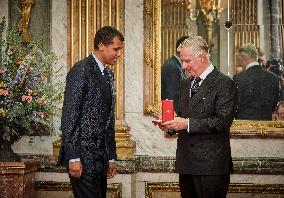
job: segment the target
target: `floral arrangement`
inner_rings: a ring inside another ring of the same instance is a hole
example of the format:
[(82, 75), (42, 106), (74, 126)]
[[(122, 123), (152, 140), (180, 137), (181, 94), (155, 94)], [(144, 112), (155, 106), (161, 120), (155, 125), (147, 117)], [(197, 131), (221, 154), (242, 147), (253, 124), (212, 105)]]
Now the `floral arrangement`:
[(28, 44), (21, 43), (21, 35), (15, 27), (8, 29), (6, 27), (5, 19), (3, 18), (0, 24), (0, 103), (0, 127), (5, 137), (5, 132), (8, 134), (10, 141), (16, 141), (23, 135), (34, 135), (49, 134), (54, 130), (52, 126), (52, 117), (59, 114), (58, 102), (62, 99), (63, 87), (61, 82), (52, 80), (53, 79), (58, 79), (60, 69), (54, 71), (54, 65), (58, 59), (53, 53), (45, 54), (38, 46), (38, 42), (33, 41)]

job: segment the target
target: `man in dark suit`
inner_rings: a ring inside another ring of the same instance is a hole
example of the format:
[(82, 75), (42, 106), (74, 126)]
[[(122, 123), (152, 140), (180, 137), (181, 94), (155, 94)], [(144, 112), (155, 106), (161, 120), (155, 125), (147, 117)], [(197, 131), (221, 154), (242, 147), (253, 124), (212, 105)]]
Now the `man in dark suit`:
[(115, 158), (116, 160), (116, 149), (114, 123), (115, 94), (112, 71), (105, 66), (108, 65), (114, 65), (122, 53), (124, 37), (119, 31), (112, 27), (106, 26), (97, 31), (94, 40), (94, 50), (88, 57), (74, 64), (67, 76), (63, 107), (61, 124), (62, 134), (62, 145), (59, 159), (61, 164), (67, 166), (74, 194), (76, 198), (106, 197), (107, 183), (107, 178), (112, 178), (116, 173)]
[(244, 69), (244, 71), (234, 76), (233, 78), (237, 84), (238, 88), (238, 102), (237, 119), (256, 120), (272, 120), (272, 114), (276, 107), (277, 103), (279, 99), (279, 82), (275, 74), (265, 70), (257, 61), (257, 57), (258, 57), (256, 48), (252, 43), (248, 43), (241, 46), (238, 51), (238, 55), (239, 63)]
[(178, 132), (176, 159), (176, 170), (179, 174), (179, 183), (182, 197), (187, 198), (225, 198), (226, 196), (230, 180), (230, 173), (232, 170), (232, 163), (230, 143), (230, 128), (236, 112), (237, 100), (237, 88), (235, 82), (230, 78), (219, 72), (211, 63), (209, 59), (208, 45), (204, 39), (199, 36), (187, 38), (179, 47), (180, 57), (183, 63), (182, 67), (189, 72), (192, 77), (181, 81), (180, 104), (181, 113), (171, 121), (160, 124), (161, 130), (174, 130)]
[(161, 69), (161, 99), (163, 100), (167, 99), (172, 100), (174, 100), (174, 109), (177, 114), (179, 111), (179, 100), (180, 84), (181, 80), (185, 78), (185, 76), (184, 72), (181, 67), (181, 61), (179, 57), (179, 53), (177, 50), (178, 46), (189, 36), (181, 36), (176, 43), (176, 54), (172, 55), (172, 57), (167, 60), (166, 61), (163, 65)]

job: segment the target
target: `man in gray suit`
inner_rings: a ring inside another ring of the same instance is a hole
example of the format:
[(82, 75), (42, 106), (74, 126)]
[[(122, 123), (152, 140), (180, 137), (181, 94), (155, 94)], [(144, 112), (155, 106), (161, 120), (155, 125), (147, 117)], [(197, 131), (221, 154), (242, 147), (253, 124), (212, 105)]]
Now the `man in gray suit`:
[(179, 100), (180, 84), (181, 80), (185, 78), (185, 76), (184, 72), (181, 67), (181, 61), (179, 57), (179, 53), (177, 49), (182, 42), (189, 37), (187, 36), (182, 36), (177, 40), (176, 45), (176, 54), (172, 55), (172, 57), (166, 60), (162, 67), (161, 68), (161, 99), (164, 100), (168, 99), (170, 100), (174, 100), (174, 111), (179, 114)]
[(61, 124), (62, 134), (62, 145), (59, 159), (61, 164), (67, 166), (74, 194), (76, 198), (106, 197), (107, 183), (107, 178), (112, 178), (116, 173), (115, 158), (116, 160), (116, 149), (114, 125), (115, 94), (113, 80), (113, 74), (111, 70), (106, 67), (106, 65), (114, 65), (122, 53), (123, 43), (124, 39), (122, 34), (114, 28), (109, 26), (106, 26), (97, 31), (94, 40), (94, 50), (88, 57), (74, 64), (67, 76), (66, 83)]
[(179, 183), (181, 191), (181, 196), (185, 198), (191, 197), (198, 198), (225, 198), (226, 196), (230, 180), (230, 173), (232, 170), (232, 163), (230, 143), (230, 128), (236, 112), (237, 100), (237, 87), (233, 80), (219, 72), (211, 63), (209, 59), (208, 45), (202, 37), (197, 36), (186, 39), (179, 47), (180, 57), (183, 63), (182, 67), (189, 72), (192, 77), (181, 81), (180, 104), (181, 113), (171, 121), (163, 123), (159, 126), (163, 130), (174, 130), (178, 132), (177, 148), (176, 155), (176, 170), (179, 174)]
[(241, 46), (238, 51), (238, 55), (239, 63), (243, 68), (243, 72), (236, 74), (233, 78), (237, 84), (238, 88), (238, 102), (237, 119), (254, 120), (272, 120), (272, 115), (277, 105), (279, 99), (280, 89), (279, 82), (276, 75), (270, 72), (265, 70), (257, 61), (257, 49), (252, 43), (248, 43)]

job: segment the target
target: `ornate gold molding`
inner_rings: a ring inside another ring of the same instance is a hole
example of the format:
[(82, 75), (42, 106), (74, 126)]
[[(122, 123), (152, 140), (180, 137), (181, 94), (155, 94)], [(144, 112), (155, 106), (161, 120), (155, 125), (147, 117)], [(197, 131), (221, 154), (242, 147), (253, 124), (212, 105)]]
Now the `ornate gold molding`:
[(264, 138), (284, 138), (284, 122), (282, 121), (263, 121), (243, 120), (234, 120), (232, 125), (231, 128), (231, 137), (234, 138), (257, 138), (255, 137)]
[(159, 105), (161, 96), (161, 85), (160, 81), (161, 77), (160, 78), (161, 68), (160, 69), (161, 61), (161, 8), (160, 10), (161, 4), (161, 0), (145, 0), (144, 3), (144, 74), (145, 78), (144, 85), (144, 107), (145, 113), (151, 114), (155, 114), (156, 110)]
[[(63, 182), (45, 181), (37, 181), (36, 183), (36, 187), (37, 191), (71, 191), (72, 189), (70, 182)], [(120, 183), (110, 183), (112, 184), (108, 184), (107, 191), (107, 192), (112, 194), (112, 197), (117, 198), (121, 198), (122, 196), (122, 184)]]
[(126, 158), (133, 158), (136, 145), (136, 143), (132, 140), (131, 140), (129, 135), (130, 127), (129, 127), (125, 125), (117, 125), (115, 131), (117, 132), (115, 132), (117, 152), (117, 156), (119, 159)]
[(0, 172), (4, 174), (4, 172), (6, 172), (13, 173), (11, 172), (22, 174), (22, 172), (18, 172), (23, 170), (25, 172), (36, 171), (38, 167), (38, 162), (34, 160), (28, 160), (30, 161), (14, 162), (0, 162)]
[(155, 192), (159, 191), (166, 192), (180, 192), (179, 184), (175, 182), (146, 182), (145, 186), (145, 190), (146, 194), (145, 193), (145, 198), (154, 198)]
[[(229, 193), (259, 193), (264, 194), (262, 193), (269, 194), (284, 194), (284, 185), (282, 184), (256, 184), (236, 183), (231, 183), (229, 187)], [(177, 182), (146, 182), (145, 186), (146, 194), (145, 198), (154, 198), (155, 192), (180, 192), (179, 185)]]

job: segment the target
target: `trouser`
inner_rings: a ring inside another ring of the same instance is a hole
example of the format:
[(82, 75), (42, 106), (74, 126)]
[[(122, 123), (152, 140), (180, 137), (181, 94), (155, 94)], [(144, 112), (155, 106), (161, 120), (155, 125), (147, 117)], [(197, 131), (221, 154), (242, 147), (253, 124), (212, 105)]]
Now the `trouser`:
[(230, 181), (230, 174), (216, 175), (194, 175), (180, 174), (179, 177), (179, 182), (181, 194), (182, 198), (226, 198), (226, 196), (228, 189)]
[(106, 174), (102, 174), (99, 176), (97, 176), (89, 175), (85, 173), (81, 175), (80, 179), (77, 179), (73, 177), (69, 176), (75, 198), (106, 198), (107, 184), (107, 176)]

